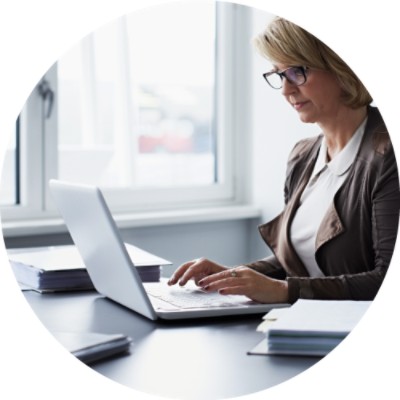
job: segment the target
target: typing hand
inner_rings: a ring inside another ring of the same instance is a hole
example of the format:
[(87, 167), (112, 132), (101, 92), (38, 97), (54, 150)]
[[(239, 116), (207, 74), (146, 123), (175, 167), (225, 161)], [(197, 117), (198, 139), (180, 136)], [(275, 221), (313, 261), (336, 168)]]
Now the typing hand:
[(254, 301), (262, 303), (288, 303), (288, 289), (286, 281), (276, 280), (262, 274), (244, 266), (234, 268), (226, 269), (203, 278), (197, 283), (204, 291), (217, 291), (223, 295), (243, 295)]
[(204, 258), (193, 260), (183, 264), (179, 267), (177, 269), (169, 280), (167, 285), (173, 285), (179, 282), (179, 286), (183, 286), (192, 278), (198, 286), (199, 281), (208, 276), (228, 269), (226, 267)]

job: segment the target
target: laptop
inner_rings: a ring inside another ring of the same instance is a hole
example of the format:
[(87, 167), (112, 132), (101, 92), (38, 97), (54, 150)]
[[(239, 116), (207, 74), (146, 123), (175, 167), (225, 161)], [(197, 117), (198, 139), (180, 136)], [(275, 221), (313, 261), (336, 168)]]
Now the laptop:
[(102, 295), (152, 320), (162, 319), (171, 320), (190, 319), (194, 318), (267, 313), (270, 309), (290, 306), (286, 304), (262, 304), (251, 301), (246, 296), (232, 295), (227, 296), (216, 293), (205, 293), (192, 282), (184, 287), (175, 286), (169, 287), (164, 279), (157, 282), (143, 283), (135, 267), (135, 260), (131, 259), (102, 193), (98, 187), (55, 180), (51, 180), (49, 184), (52, 195), (83, 261), (95, 288)]

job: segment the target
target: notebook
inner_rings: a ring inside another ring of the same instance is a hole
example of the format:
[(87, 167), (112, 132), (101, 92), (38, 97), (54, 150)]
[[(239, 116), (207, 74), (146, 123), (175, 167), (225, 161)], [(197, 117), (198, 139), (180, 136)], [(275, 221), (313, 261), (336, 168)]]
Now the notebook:
[[(194, 318), (266, 313), (272, 308), (287, 307), (289, 304), (262, 304), (250, 301), (246, 296), (224, 296), (217, 293), (204, 293), (193, 284), (183, 288), (179, 287), (170, 287), (163, 281), (143, 284), (128, 254), (117, 227), (100, 189), (94, 186), (78, 184), (56, 180), (51, 180), (49, 184), (52, 195), (86, 267), (95, 288), (100, 294), (152, 320), (161, 319), (187, 319)], [(177, 300), (183, 302), (183, 306), (176, 305)]]

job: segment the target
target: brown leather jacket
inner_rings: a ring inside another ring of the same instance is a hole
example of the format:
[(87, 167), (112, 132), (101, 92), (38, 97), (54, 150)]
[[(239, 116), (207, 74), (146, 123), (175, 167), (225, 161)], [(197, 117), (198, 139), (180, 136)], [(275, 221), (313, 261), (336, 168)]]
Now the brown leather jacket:
[(397, 235), (399, 219), (400, 197), (397, 165), (393, 148), (385, 125), (378, 109), (368, 106), (368, 119), (363, 139), (358, 153), (344, 184), (338, 191), (321, 224), (317, 235), (315, 255), (317, 263), (325, 276), (321, 278), (310, 278), (306, 269), (292, 247), (289, 234), (291, 222), (298, 206), (299, 198), (309, 179), (316, 161), (322, 136), (300, 141), (293, 149), (288, 160), (285, 188), (285, 207), (282, 213), (270, 222), (259, 227), (261, 235), (275, 255), (247, 265), (262, 273), (275, 278), (288, 280), (289, 301), (294, 303), (298, 298), (317, 299), (339, 299), (372, 300), (380, 287), (390, 263)]

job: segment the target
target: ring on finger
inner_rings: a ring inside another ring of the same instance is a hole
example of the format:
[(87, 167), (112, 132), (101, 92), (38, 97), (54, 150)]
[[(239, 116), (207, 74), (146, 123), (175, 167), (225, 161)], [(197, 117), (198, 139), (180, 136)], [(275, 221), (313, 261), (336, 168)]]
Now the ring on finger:
[(230, 273), (231, 277), (235, 277), (234, 278), (238, 277), (238, 273), (237, 273), (236, 269), (231, 269)]

